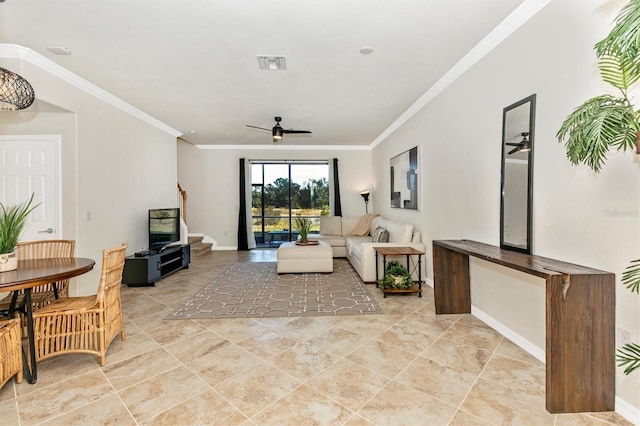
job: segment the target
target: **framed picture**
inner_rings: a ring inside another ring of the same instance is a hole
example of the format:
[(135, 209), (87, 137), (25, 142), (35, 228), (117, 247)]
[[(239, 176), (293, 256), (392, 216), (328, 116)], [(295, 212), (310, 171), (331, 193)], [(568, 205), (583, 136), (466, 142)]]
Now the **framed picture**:
[(418, 210), (418, 147), (415, 147), (390, 159), (390, 171), (391, 207)]

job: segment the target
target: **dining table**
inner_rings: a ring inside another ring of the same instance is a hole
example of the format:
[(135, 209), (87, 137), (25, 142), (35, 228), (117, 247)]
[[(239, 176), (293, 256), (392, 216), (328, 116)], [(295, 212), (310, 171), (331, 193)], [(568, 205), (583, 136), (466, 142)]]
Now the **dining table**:
[[(71, 258), (46, 258), (40, 259), (18, 260), (17, 269), (10, 271), (0, 272), (0, 292), (12, 292), (12, 302), (8, 312), (9, 317), (13, 317), (18, 309), (24, 312), (27, 322), (27, 354), (24, 347), (22, 351), (24, 376), (31, 385), (37, 382), (37, 375), (33, 315), (33, 307), (31, 301), (31, 291), (34, 287), (76, 277), (92, 270), (95, 264), (94, 260), (87, 258), (73, 257)], [(23, 302), (17, 307), (18, 296), (21, 289), (24, 293)]]

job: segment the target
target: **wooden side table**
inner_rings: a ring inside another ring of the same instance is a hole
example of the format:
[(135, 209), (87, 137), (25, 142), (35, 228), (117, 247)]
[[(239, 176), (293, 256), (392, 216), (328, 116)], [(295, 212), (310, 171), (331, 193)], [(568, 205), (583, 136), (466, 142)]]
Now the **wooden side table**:
[(418, 297), (422, 297), (422, 293), (421, 258), (426, 253), (412, 247), (394, 246), (381, 246), (377, 247), (373, 247), (376, 253), (376, 283), (379, 284), (378, 261), (378, 257), (380, 253), (383, 257), (383, 276), (386, 269), (386, 256), (406, 256), (407, 265), (407, 269), (411, 274), (410, 263), (410, 256), (418, 256), (418, 281), (413, 284), (410, 288), (404, 289), (386, 288), (383, 281), (382, 288), (384, 297), (391, 293), (418, 293)]

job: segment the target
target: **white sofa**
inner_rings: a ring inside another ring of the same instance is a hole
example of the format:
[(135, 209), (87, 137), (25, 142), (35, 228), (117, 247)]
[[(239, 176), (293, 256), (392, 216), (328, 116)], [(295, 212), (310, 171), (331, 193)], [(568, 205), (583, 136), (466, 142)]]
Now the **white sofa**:
[[(370, 223), (367, 235), (361, 236), (351, 234), (361, 217), (347, 217), (327, 216), (321, 218), (320, 229), (320, 234), (309, 235), (311, 239), (315, 239), (329, 243), (332, 247), (333, 257), (346, 257), (364, 282), (375, 282), (376, 276), (375, 252), (374, 247), (379, 246), (403, 246), (412, 247), (425, 252), (425, 246), (421, 241), (420, 233), (413, 230), (413, 225), (389, 220), (379, 216), (373, 217)], [(389, 237), (388, 242), (372, 242), (372, 234), (378, 225), (387, 230)], [(406, 265), (406, 256), (400, 258), (387, 258), (387, 260), (397, 260)], [(380, 267), (379, 272), (382, 276), (382, 256), (378, 256)], [(425, 262), (425, 256), (422, 258), (423, 277), (424, 279)], [(412, 256), (412, 264), (418, 263), (416, 258)], [(417, 269), (413, 274), (417, 280)]]

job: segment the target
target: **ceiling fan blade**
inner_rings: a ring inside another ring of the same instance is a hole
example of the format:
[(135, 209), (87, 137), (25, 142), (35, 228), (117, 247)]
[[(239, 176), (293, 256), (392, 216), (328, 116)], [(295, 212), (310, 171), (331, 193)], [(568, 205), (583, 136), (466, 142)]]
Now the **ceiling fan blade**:
[(285, 129), (283, 129), (282, 132), (286, 134), (309, 134), (313, 133), (311, 131), (303, 130)]
[(521, 150), (519, 149), (521, 148), (517, 147), (513, 149), (509, 152), (508, 151), (508, 155), (510, 155), (519, 151)]
[(505, 145), (513, 146), (517, 146), (520, 144), (518, 143), (505, 143)]
[(249, 128), (253, 128), (257, 129), (271, 132), (272, 130), (273, 129), (269, 129), (256, 126), (250, 125), (244, 125)]

